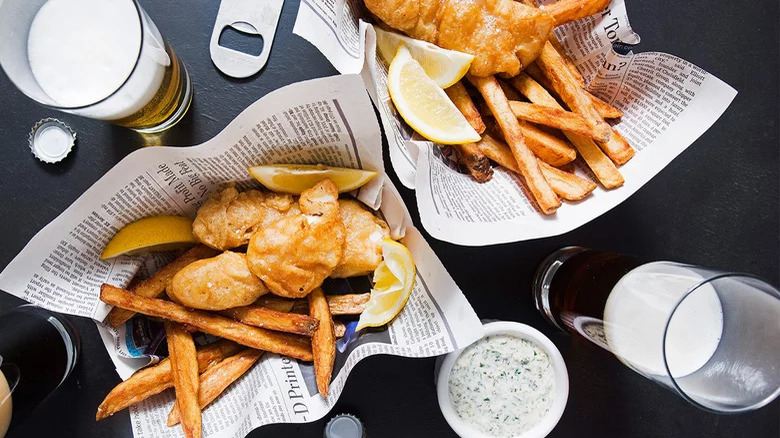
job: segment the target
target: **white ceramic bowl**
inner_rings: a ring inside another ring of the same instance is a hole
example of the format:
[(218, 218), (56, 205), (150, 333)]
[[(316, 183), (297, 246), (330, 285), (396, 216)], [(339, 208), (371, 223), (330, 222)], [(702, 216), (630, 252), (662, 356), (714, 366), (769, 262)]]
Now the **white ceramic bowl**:
[[(555, 374), (554, 378), (555, 384), (552, 404), (547, 414), (540, 422), (530, 429), (512, 438), (542, 438), (548, 435), (556, 425), (562, 416), (568, 399), (569, 385), (567, 370), (563, 359), (559, 351), (551, 341), (539, 331), (531, 327), (520, 323), (499, 321), (485, 324), (483, 338), (491, 335), (504, 334), (513, 335), (537, 344), (548, 354)], [(438, 371), (436, 381), (439, 406), (445, 418), (453, 430), (462, 438), (495, 438), (478, 430), (458, 416), (452, 404), (449, 392), (449, 379), (451, 370), (456, 360), (464, 349), (460, 349), (444, 356)]]

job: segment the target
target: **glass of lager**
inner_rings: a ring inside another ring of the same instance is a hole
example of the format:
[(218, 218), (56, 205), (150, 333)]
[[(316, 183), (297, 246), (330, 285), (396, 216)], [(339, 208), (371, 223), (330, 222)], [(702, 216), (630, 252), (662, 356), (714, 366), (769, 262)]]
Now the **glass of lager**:
[(163, 38), (154, 23), (135, 0), (3, 0), (0, 4), (0, 64), (8, 77), (25, 95), (46, 106), (73, 114), (107, 121), (145, 133), (159, 132), (169, 128), (181, 119), (189, 107), (192, 97), (192, 86), (186, 68)]
[(543, 261), (534, 276), (533, 291), (536, 307), (551, 324), (572, 334), (578, 334), (613, 353), (622, 363), (642, 375), (674, 391), (696, 407), (716, 413), (738, 413), (757, 409), (771, 402), (780, 394), (780, 290), (749, 274), (731, 273), (672, 262), (646, 262), (631, 256), (576, 247), (567, 247), (554, 252)]

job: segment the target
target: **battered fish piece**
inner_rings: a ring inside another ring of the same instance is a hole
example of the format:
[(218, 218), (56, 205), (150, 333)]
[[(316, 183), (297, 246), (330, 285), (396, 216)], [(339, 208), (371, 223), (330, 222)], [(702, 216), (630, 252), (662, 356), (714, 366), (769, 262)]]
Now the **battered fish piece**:
[(266, 227), (259, 228), (250, 240), (247, 252), (248, 268), (263, 281), (273, 294), (288, 298), (302, 298), (321, 284), (333, 271), (341, 259), (345, 240), (345, 227), (340, 218), (338, 196), (338, 188), (334, 182), (329, 179), (324, 179), (311, 188), (304, 191), (301, 195), (298, 202), (301, 213), (285, 217)]
[(529, 7), (513, 0), (364, 0), (365, 6), (384, 23), (414, 38), (424, 40), (444, 48), (461, 51), (475, 56), (469, 71), (472, 75), (481, 76), (504, 73), (514, 76), (536, 59), (555, 24), (554, 17), (542, 9)]
[(268, 226), (289, 213), (294, 202), (291, 195), (250, 190), (239, 193), (235, 187), (227, 187), (219, 192), (212, 195), (198, 211), (193, 224), (193, 233), (202, 243), (216, 249), (223, 250), (235, 248), (248, 243), (251, 236), (256, 229)]
[(249, 305), (268, 292), (263, 282), (250, 272), (245, 254), (226, 251), (218, 256), (193, 262), (182, 269), (175, 275), (166, 291), (168, 296), (174, 301), (180, 304), (191, 308), (207, 310), (220, 310)]
[(339, 206), (341, 218), (346, 230), (346, 237), (343, 254), (339, 263), (330, 276), (336, 278), (344, 278), (369, 274), (377, 268), (383, 259), (382, 252), (382, 241), (390, 236), (390, 231), (386, 222), (372, 213), (358, 201), (349, 199), (339, 200)]

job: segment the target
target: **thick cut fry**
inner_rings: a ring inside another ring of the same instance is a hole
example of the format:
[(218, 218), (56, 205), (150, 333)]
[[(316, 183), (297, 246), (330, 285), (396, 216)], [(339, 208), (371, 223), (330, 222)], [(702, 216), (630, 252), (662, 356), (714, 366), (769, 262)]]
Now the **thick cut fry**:
[[(105, 398), (98, 408), (96, 415), (96, 421), (103, 419), (123, 409), (140, 402), (173, 386), (170, 360), (166, 358), (156, 365), (147, 367), (138, 371), (125, 381), (118, 384)], [(203, 347), (197, 351), (198, 368), (201, 373), (225, 358), (239, 351), (241, 347), (234, 342), (222, 340)]]
[[(573, 201), (581, 200), (595, 189), (596, 185), (591, 181), (580, 177), (572, 173), (566, 172), (552, 166), (540, 160), (539, 163), (542, 173), (550, 185), (559, 197), (566, 200)], [(488, 135), (484, 135), (481, 141), (477, 143), (481, 150), (491, 159), (495, 161), (500, 165), (519, 174), (519, 168), (508, 146), (494, 139)]]
[(568, 55), (560, 42), (557, 37), (553, 34), (550, 35), (549, 41), (555, 48), (561, 56), (572, 75), (577, 81), (579, 85), (583, 88), (585, 88), (585, 81), (583, 77), (576, 66), (574, 62)]
[(188, 438), (200, 438), (202, 421), (200, 408), (198, 403), (199, 387), (199, 379), (198, 366), (195, 346), (191, 335), (181, 324), (166, 321), (165, 325), (168, 348), (176, 397), (176, 404), (181, 412), (183, 433)]
[(478, 77), (467, 75), (468, 80), (480, 91), (501, 128), (525, 179), (527, 184), (541, 211), (545, 214), (553, 214), (561, 204), (559, 199), (542, 175), (536, 159), (530, 149), (526, 146), (519, 122), (512, 112), (508, 102), (497, 80), (493, 77)]
[[(530, 123), (523, 121), (518, 121), (526, 144), (531, 151), (541, 160), (555, 166), (561, 166), (570, 163), (576, 159), (576, 151), (570, 144), (554, 135), (542, 130)], [(487, 130), (490, 134), (502, 139), (505, 138), (499, 127), (491, 125)]]
[(534, 123), (572, 132), (601, 141), (608, 140), (612, 131), (608, 126), (601, 126), (595, 130), (582, 115), (561, 109), (530, 103), (514, 101), (510, 101), (510, 105), (515, 116), (523, 120)]
[(611, 137), (605, 144), (599, 143), (599, 145), (610, 157), (617, 165), (623, 165), (635, 155), (635, 151), (628, 142), (618, 131), (613, 128)]
[(444, 91), (467, 120), (470, 125), (478, 134), (482, 134), (485, 130), (485, 126), (481, 117), (474, 103), (468, 93), (465, 87), (461, 82), (458, 82), (446, 89)]
[(279, 333), (240, 323), (228, 318), (201, 311), (189, 310), (177, 304), (159, 299), (138, 297), (122, 289), (106, 284), (102, 284), (100, 297), (103, 302), (144, 314), (186, 324), (206, 333), (227, 339), (249, 347), (289, 356), (305, 361), (311, 361), (313, 357), (310, 343), (308, 338), (285, 333)]
[[(587, 93), (581, 88), (576, 83), (561, 57), (552, 45), (548, 43), (544, 47), (536, 63), (550, 81), (552, 86), (564, 102), (568, 105), (570, 109), (586, 117), (593, 126), (604, 125), (609, 126), (599, 114)], [(621, 164), (627, 162), (635, 153), (628, 143), (619, 139), (612, 141), (606, 141), (597, 141), (598, 146), (607, 154), (614, 163)]]
[(551, 86), (571, 110), (580, 114), (585, 117), (594, 129), (609, 129), (610, 127), (600, 116), (591, 103), (591, 101), (572, 75), (561, 56), (549, 42), (545, 44), (541, 53), (537, 59), (536, 64), (542, 72), (549, 80)]
[(554, 17), (555, 25), (558, 26), (596, 14), (604, 10), (609, 5), (611, 0), (559, 0), (545, 6), (544, 9), (546, 12)]
[(590, 93), (591, 92), (586, 92), (592, 103), (594, 107), (602, 118), (607, 119), (617, 119), (623, 117), (623, 112), (619, 109), (596, 96)]
[(327, 397), (330, 382), (334, 364), (336, 351), (334, 326), (327, 301), (321, 288), (316, 288), (307, 297), (310, 315), (319, 321), (319, 326), (312, 338), (312, 347), (314, 355), (314, 367), (317, 386), (320, 393), (323, 397)]
[(270, 294), (261, 297), (252, 304), (281, 312), (290, 312), (295, 304), (295, 300), (280, 297)]
[(467, 144), (453, 145), (458, 157), (458, 162), (465, 167), (471, 176), (478, 182), (483, 183), (489, 181), (493, 175), (493, 170), (488, 159), (479, 149), (474, 143), (465, 143)]
[[(200, 389), (198, 403), (201, 410), (208, 406), (215, 399), (229, 386), (245, 373), (262, 356), (263, 352), (255, 349), (245, 349), (239, 353), (224, 360), (201, 374), (199, 379)], [(178, 404), (174, 404), (173, 408), (169, 414), (167, 424), (170, 427), (178, 424), (181, 420), (179, 408)]]
[(328, 295), (327, 294), (326, 299), (328, 303), (330, 313), (333, 315), (358, 315), (362, 313), (370, 299), (370, 293), (365, 293), (361, 294)]
[[(216, 256), (219, 252), (204, 245), (197, 245), (184, 253), (172, 262), (156, 272), (150, 277), (138, 283), (129, 290), (139, 296), (150, 298), (155, 298), (162, 294), (175, 274), (184, 267), (195, 261)], [(123, 324), (133, 317), (136, 313), (120, 308), (113, 308), (107, 316), (107, 322), (113, 327), (117, 327)]]
[(308, 316), (294, 313), (281, 312), (255, 305), (249, 306), (241, 307), (230, 309), (220, 312), (223, 315), (227, 316), (245, 324), (272, 330), (308, 336), (312, 336), (318, 325), (318, 321)]
[(555, 192), (562, 198), (571, 201), (580, 201), (596, 189), (596, 184), (589, 180), (580, 177), (574, 174), (549, 165), (543, 162), (539, 162), (543, 174), (548, 181)]
[[(599, 148), (594, 141), (588, 138), (564, 131), (564, 133), (577, 149), (581, 155), (603, 186), (608, 189), (619, 187), (624, 183), (624, 179), (613, 163)], [(532, 102), (537, 104), (560, 108), (560, 104), (538, 83), (526, 74), (523, 73), (512, 79), (512, 85)]]

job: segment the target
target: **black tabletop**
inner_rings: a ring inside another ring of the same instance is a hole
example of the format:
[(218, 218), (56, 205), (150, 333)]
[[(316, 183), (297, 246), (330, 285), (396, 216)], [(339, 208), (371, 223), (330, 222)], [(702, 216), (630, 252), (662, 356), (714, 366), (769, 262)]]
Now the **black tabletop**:
[[(633, 28), (642, 36), (641, 51), (665, 51), (693, 62), (739, 90), (738, 96), (718, 122), (656, 177), (623, 204), (581, 228), (558, 237), (482, 248), (461, 247), (426, 238), (481, 317), (525, 322), (549, 335), (566, 358), (571, 384), (569, 402), (561, 421), (550, 436), (681, 437), (780, 437), (780, 403), (776, 402), (755, 412), (732, 416), (711, 415), (686, 404), (680, 397), (630, 371), (607, 352), (549, 328), (534, 309), (529, 291), (533, 271), (542, 258), (559, 247), (574, 244), (634, 254), (649, 259), (682, 261), (724, 269), (754, 273), (777, 285), (780, 281), (778, 86), (779, 66), (778, 1), (736, 2), (732, 1), (686, 2), (662, 0), (651, 2), (627, 2)], [(212, 0), (140, 1), (188, 68), (196, 88), (193, 106), (184, 120), (160, 138), (146, 138), (130, 130), (61, 113), (37, 105), (16, 90), (0, 72), (0, 141), (2, 145), (0, 207), (0, 266), (5, 267), (35, 233), (52, 220), (120, 159), (145, 144), (196, 145), (214, 136), (245, 107), (276, 88), (304, 80), (338, 73), (311, 44), (291, 33), (299, 2), (286, 1), (269, 62), (260, 74), (240, 81), (221, 75), (210, 61), (208, 45), (219, 2)], [(434, 359), (368, 358), (355, 368), (333, 413), (311, 424), (266, 426), (253, 431), (249, 437), (294, 436), (320, 436), (327, 417), (338, 412), (350, 412), (363, 419), (370, 437), (454, 436), (438, 409), (433, 378)], [(82, 337), (83, 352), (74, 374), (13, 437), (132, 437), (130, 421), (126, 411), (97, 423), (93, 419), (99, 402), (119, 380), (92, 321), (72, 317)], [(78, 133), (78, 146), (64, 162), (52, 166), (35, 161), (27, 146), (28, 130), (39, 118), (55, 116), (69, 123)], [(421, 228), (412, 190), (400, 189), (416, 223)], [(8, 294), (0, 294), (0, 311), (22, 303)], [(388, 174), (399, 184), (385, 154)]]

